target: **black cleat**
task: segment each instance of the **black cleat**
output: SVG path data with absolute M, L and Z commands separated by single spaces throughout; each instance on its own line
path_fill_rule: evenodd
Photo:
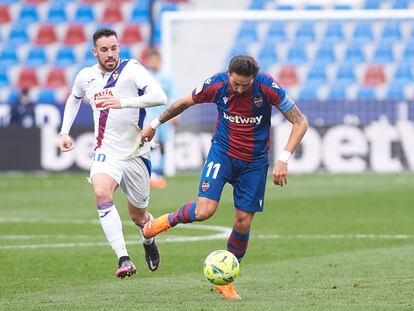
M 160 265 L 160 254 L 154 238 L 152 243 L 148 245 L 144 244 L 143 245 L 145 252 L 145 258 L 147 266 L 150 271 L 156 271 Z
M 119 267 L 115 274 L 117 277 L 122 279 L 126 277 L 126 276 L 130 277 L 134 274 L 136 273 L 136 268 L 128 256 L 124 256 L 120 258 L 119 259 L 118 265 Z

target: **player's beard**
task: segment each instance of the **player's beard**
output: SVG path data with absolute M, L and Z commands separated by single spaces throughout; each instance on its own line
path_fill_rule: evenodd
M 111 72 L 112 71 L 118 66 L 119 60 L 119 59 L 111 57 L 111 58 L 106 59 L 104 62 L 100 62 L 99 64 L 101 68 L 107 72 Z M 108 65 L 109 64 L 111 65 Z

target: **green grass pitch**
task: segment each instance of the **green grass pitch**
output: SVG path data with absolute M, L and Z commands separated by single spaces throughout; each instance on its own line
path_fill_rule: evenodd
M 202 265 L 205 258 L 211 251 L 226 248 L 226 228 L 231 228 L 233 211 L 231 187 L 225 187 L 217 214 L 211 219 L 193 226 L 178 227 L 157 237 L 163 260 L 159 271 L 152 273 L 145 268 L 143 251 L 137 232 L 129 220 L 124 195 L 117 193 L 115 201 L 124 223 L 124 231 L 130 255 L 139 270 L 132 278 L 121 280 L 115 278 L 116 258 L 105 239 L 97 217 L 92 189 L 85 179 L 86 173 L 70 174 L 0 174 L 0 310 L 268 310 L 414 310 L 414 174 L 377 174 L 343 175 L 319 174 L 290 176 L 288 187 L 276 188 L 269 180 L 266 191 L 265 212 L 255 216 L 248 251 L 241 265 L 240 273 L 235 282 L 242 301 L 224 301 L 203 277 Z M 156 216 L 175 210 L 185 202 L 197 196 L 198 175 L 182 175 L 171 179 L 166 190 L 152 190 L 150 204 L 151 212 Z

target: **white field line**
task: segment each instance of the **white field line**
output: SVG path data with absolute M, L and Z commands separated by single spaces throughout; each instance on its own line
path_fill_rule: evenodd
M 72 248 L 93 247 L 108 246 L 108 243 L 103 241 L 95 241 L 104 237 L 93 235 L 48 235 L 42 234 L 40 235 L 0 235 L 0 241 L 25 240 L 59 240 L 70 239 L 71 242 L 63 243 L 47 243 L 35 244 L 13 245 L 0 245 L 0 250 L 21 249 L 40 249 L 63 248 Z M 405 240 L 414 239 L 414 235 L 400 234 L 314 234 L 306 235 L 302 234 L 296 235 L 280 235 L 276 234 L 264 235 L 254 235 L 253 232 L 252 238 L 271 240 L 348 240 L 357 239 L 380 240 Z M 178 225 L 183 229 L 204 230 L 216 232 L 215 234 L 199 236 L 159 236 L 158 242 L 166 243 L 185 242 L 212 240 L 226 240 L 231 232 L 231 228 L 226 227 L 197 224 Z M 9 218 L 0 217 L 0 223 L 62 224 L 99 224 L 99 220 L 67 219 L 41 219 Z M 142 244 L 137 235 L 135 236 L 126 236 L 128 245 Z M 88 240 L 83 242 L 72 242 L 74 240 Z M 124 223 L 132 224 L 129 221 Z

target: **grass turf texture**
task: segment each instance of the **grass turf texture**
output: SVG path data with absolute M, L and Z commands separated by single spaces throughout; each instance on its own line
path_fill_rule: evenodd
M 0 175 L 0 310 L 262 310 L 414 310 L 414 174 L 384 174 L 338 175 L 320 174 L 290 176 L 288 187 L 276 188 L 269 181 L 266 193 L 265 212 L 255 216 L 249 247 L 235 285 L 243 299 L 239 301 L 225 301 L 211 289 L 211 285 L 203 278 L 202 265 L 206 256 L 213 250 L 226 248 L 227 239 L 180 242 L 173 240 L 180 236 L 194 236 L 199 237 L 217 234 L 209 229 L 190 228 L 176 228 L 158 237 L 163 262 L 158 272 L 152 273 L 145 268 L 143 250 L 134 226 L 129 223 L 124 196 L 118 192 L 115 201 L 124 223 L 124 233 L 129 243 L 129 253 L 138 270 L 137 275 L 129 279 L 119 280 L 115 278 L 116 259 L 110 247 L 106 243 L 102 230 L 97 222 L 93 192 L 84 177 L 86 173 L 39 175 L 34 174 Z M 185 202 L 195 198 L 199 177 L 182 175 L 169 180 L 168 188 L 164 190 L 153 190 L 151 196 L 151 210 L 155 216 L 175 210 Z M 216 216 L 201 224 L 232 227 L 232 187 L 226 187 Z M 42 245 L 42 248 L 27 248 L 27 245 Z

